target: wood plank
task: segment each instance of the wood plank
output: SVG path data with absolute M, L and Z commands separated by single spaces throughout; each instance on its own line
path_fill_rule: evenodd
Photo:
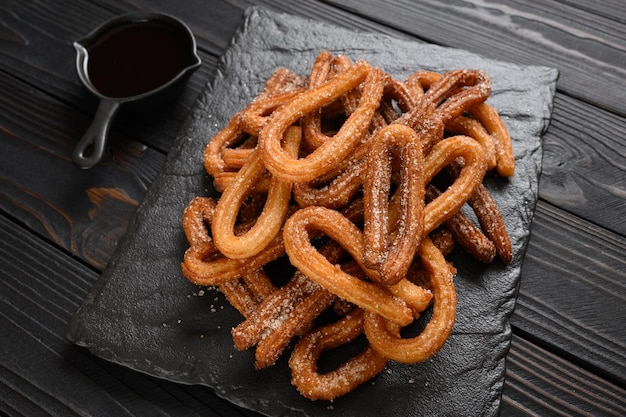
M 71 154 L 77 138 L 81 136 L 90 121 L 87 117 L 73 108 L 0 72 L 0 127 L 0 140 L 2 148 L 0 155 L 0 196 L 2 211 L 13 216 L 28 227 L 76 256 L 99 268 L 105 267 L 115 249 L 118 240 L 124 233 L 129 218 L 143 198 L 147 189 L 165 161 L 165 156 L 131 139 L 115 129 L 110 134 L 112 153 L 96 168 L 89 170 L 79 170 L 71 163 Z
M 587 0 L 560 0 L 555 3 L 567 5 L 575 9 L 598 15 L 606 18 L 612 20 L 620 21 L 624 22 L 624 17 L 626 17 L 626 3 L 621 0 L 608 0 L 601 2 L 590 2 Z
M 152 10 L 175 14 L 187 22 L 201 38 L 204 32 L 210 31 L 213 42 L 226 46 L 239 23 L 244 10 L 251 6 L 262 6 L 281 12 L 309 17 L 317 20 L 326 21 L 345 27 L 376 32 L 392 34 L 399 36 L 407 36 L 401 32 L 390 27 L 345 11 L 341 9 L 316 0 L 310 1 L 296 0 L 233 0 L 226 2 L 217 1 L 209 2 L 205 0 L 186 0 L 183 7 L 166 0 L 112 0 L 102 2 L 107 5 L 113 5 L 116 9 L 125 10 L 130 8 L 136 10 Z M 213 35 L 217 35 L 219 30 L 220 35 L 226 35 L 220 44 Z
M 254 5 L 258 6 L 271 8 L 282 12 L 295 15 L 299 15 L 334 24 L 343 27 L 362 31 L 383 33 L 392 35 L 397 37 L 410 38 L 417 42 L 425 42 L 400 29 L 396 28 L 392 25 L 386 24 L 362 15 L 358 13 L 354 13 L 341 7 L 337 7 L 330 2 L 320 1 L 309 1 L 269 0 L 245 0 L 241 2 L 243 7 Z
M 0 296 L 0 344 L 3 354 L 0 363 L 0 410 L 14 415 L 43 416 L 56 415 L 79 416 L 175 416 L 227 415 L 235 417 L 251 417 L 255 415 L 216 398 L 208 388 L 190 387 L 154 378 L 99 359 L 64 339 L 65 326 L 97 279 L 99 274 L 7 218 L 0 215 L 0 275 L 3 290 Z
M 598 14 L 590 10 L 586 11 L 562 1 L 558 6 L 548 0 L 532 2 L 510 0 L 496 3 L 479 0 L 460 2 L 451 2 L 398 0 L 383 7 L 376 0 L 332 0 L 327 2 L 337 7 L 411 34 L 426 41 L 474 51 L 490 57 L 523 64 L 544 65 L 558 68 L 560 72 L 559 88 L 567 94 L 624 116 L 626 112 L 623 102 L 622 92 L 626 90 L 626 22 L 623 14 Z
M 98 273 L 79 263 L 5 217 L 0 215 L 0 269 L 4 289 L 0 297 L 0 333 L 4 354 L 0 362 L 0 388 L 3 411 L 32 417 L 50 415 L 136 416 L 147 415 L 196 416 L 205 415 L 254 416 L 214 397 L 208 388 L 180 385 L 153 378 L 101 360 L 70 344 L 62 337 L 66 323 L 97 278 Z M 572 415 L 618 415 L 626 409 L 624 390 L 598 377 L 518 336 L 514 336 L 507 362 L 507 371 L 501 416 L 542 415 L 558 415 L 555 411 L 567 410 Z M 26 255 L 38 253 L 36 258 Z
M 626 118 L 618 116 L 579 102 L 559 93 L 555 102 L 553 124 L 547 134 L 541 196 L 552 203 L 618 233 L 625 233 L 626 221 L 622 213 L 626 207 L 626 201 L 620 173 L 624 170 L 626 154 L 625 145 L 613 132 L 626 130 Z M 165 109 L 157 115 L 138 116 L 134 114 L 122 114 L 116 121 L 115 127 L 125 135 L 133 135 L 136 140 L 165 152 L 170 146 L 194 99 L 211 77 L 215 63 L 215 56 L 203 56 L 207 61 L 196 78 L 192 78 L 180 105 Z M 238 22 L 236 18 L 214 21 L 212 14 L 198 13 L 205 3 L 197 0 L 188 3 L 185 8 L 176 7 L 165 1 L 153 3 L 143 0 L 130 3 L 124 2 L 113 3 L 122 11 L 146 9 L 176 13 L 187 21 L 196 30 L 199 37 L 220 46 L 226 45 Z M 276 7 L 285 12 L 302 14 L 365 30 L 382 30 L 345 13 L 331 13 L 333 7 L 313 2 L 303 5 L 270 1 L 260 3 Z M 82 109 L 88 109 L 89 118 L 93 114 L 95 102 L 78 84 L 73 73 L 65 75 L 74 81 L 73 88 L 81 90 L 80 97 L 70 103 Z M 11 14 L 17 13 L 24 19 L 39 23 L 34 8 L 23 6 L 24 10 L 19 8 Z M 16 68 L 12 71 L 29 74 L 38 68 L 45 68 L 58 62 L 31 62 L 31 69 Z M 101 20 L 100 14 L 86 6 L 86 11 L 79 9 L 78 13 L 95 15 Z M 49 38 L 48 42 L 63 44 L 67 39 Z M 238 12 L 230 5 L 226 11 L 238 17 Z M 15 55 L 19 51 L 9 48 L 7 53 Z M 617 199 L 607 198 L 607 193 L 615 195 Z M 244 2 L 239 13 L 249 4 Z M 38 88 L 47 89 L 47 85 L 41 84 Z M 75 22 L 68 20 L 68 27 Z M 50 86 L 54 94 L 56 86 Z M 91 20 L 96 21 L 96 17 L 91 16 Z M 216 16 L 222 17 L 223 11 Z M 31 54 L 38 54 L 34 49 Z M 60 87 L 67 87 L 67 82 Z M 46 80 L 45 76 L 37 77 Z
M 624 181 L 626 166 L 626 144 L 622 135 L 615 132 L 626 132 L 626 118 L 614 115 L 561 93 L 557 93 L 554 103 L 553 114 L 550 126 L 543 138 L 543 161 L 539 192 L 541 198 L 560 208 L 621 235 L 626 235 L 626 185 Z
M 533 341 L 562 356 L 622 386 L 626 386 L 626 329 L 622 320 L 626 315 L 626 237 L 615 234 L 609 234 L 604 230 L 540 201 L 532 225 L 532 235 L 523 266 L 519 296 L 511 323 L 520 334 L 532 335 Z
M 626 416 L 626 392 L 623 388 L 600 379 L 595 375 L 533 344 L 522 337 L 514 336 L 511 349 L 506 359 L 506 380 L 503 392 L 501 416 L 508 417 L 534 415 L 547 416 Z

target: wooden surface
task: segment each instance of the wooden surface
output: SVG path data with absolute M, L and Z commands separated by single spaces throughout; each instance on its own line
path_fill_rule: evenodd
M 219 399 L 207 388 L 172 384 L 105 362 L 65 341 L 64 327 L 111 257 L 128 221 L 163 164 L 180 127 L 199 92 L 211 80 L 218 57 L 229 42 L 246 7 L 255 4 L 356 29 L 388 33 L 411 39 L 466 49 L 500 60 L 557 67 L 560 72 L 551 125 L 544 137 L 544 153 L 539 202 L 523 271 L 518 303 L 511 321 L 514 332 L 502 402 L 502 416 L 555 415 L 626 416 L 626 105 L 626 2 L 569 0 L 554 1 L 488 0 L 452 1 L 316 1 L 100 0 L 0 0 L 0 276 L 2 280 L 0 311 L 0 413 L 12 416 L 254 416 Z M 79 171 L 71 164 L 71 151 L 93 118 L 96 103 L 75 76 L 73 42 L 110 17 L 136 9 L 174 13 L 191 26 L 197 38 L 203 65 L 192 77 L 183 96 L 151 118 L 121 113 L 111 132 L 111 153 L 101 165 L 90 171 Z

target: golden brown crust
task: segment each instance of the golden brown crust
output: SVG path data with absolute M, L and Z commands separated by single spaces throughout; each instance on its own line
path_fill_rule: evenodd
M 366 162 L 366 176 L 363 190 L 365 211 L 364 235 L 365 245 L 363 260 L 367 267 L 378 269 L 380 283 L 389 285 L 398 283 L 407 273 L 424 231 L 424 161 L 421 149 L 421 140 L 417 133 L 409 127 L 397 124 L 391 124 L 379 130 L 373 140 Z M 389 194 L 391 190 L 392 168 L 392 160 L 394 156 L 397 161 L 399 176 L 399 182 L 396 189 L 398 208 L 394 224 L 389 225 Z
M 237 349 L 255 349 L 255 368 L 273 366 L 294 339 L 299 338 L 289 360 L 294 385 L 306 398 L 331 400 L 347 393 L 381 372 L 390 360 L 413 363 L 426 360 L 440 350 L 450 334 L 456 313 L 455 269 L 445 258 L 457 243 L 482 262 L 491 262 L 496 252 L 505 264 L 513 257 L 501 213 L 482 182 L 488 169 L 505 176 L 513 175 L 514 161 L 510 138 L 495 109 L 485 103 L 492 89 L 488 75 L 476 70 L 458 70 L 441 74 L 419 70 L 402 82 L 363 61 L 352 62 L 348 57 L 321 52 L 306 79 L 280 67 L 268 80 L 259 96 L 241 111 L 209 142 L 203 155 L 205 167 L 221 196 L 219 200 L 203 197 L 193 199 L 183 213 L 183 228 L 189 245 L 180 267 L 185 277 L 198 285 L 217 285 L 244 319 L 231 332 Z M 320 374 L 317 363 L 322 352 L 350 342 L 361 335 L 367 338 L 365 349 L 330 372 Z M 266 274 L 267 265 L 283 256 L 296 270 L 286 281 L 277 286 Z M 401 329 L 412 324 L 429 307 L 434 314 L 421 333 L 411 337 L 401 336 Z M 330 324 L 319 325 L 317 317 L 328 309 L 340 317 Z M 466 203 L 474 210 L 479 225 L 475 225 L 460 210 Z M 448 175 L 448 183 L 440 183 L 444 173 Z
M 449 270 L 444 257 L 429 238 L 424 238 L 419 249 L 419 254 L 423 265 L 430 274 L 430 286 L 434 300 L 432 317 L 424 329 L 419 335 L 409 338 L 400 337 L 400 326 L 375 313 L 366 311 L 364 328 L 369 342 L 377 351 L 386 357 L 401 363 L 415 363 L 424 361 L 436 353 L 445 343 L 453 328 L 456 311 L 456 293 L 452 279 L 454 274 Z
M 317 362 L 320 356 L 325 351 L 349 343 L 362 333 L 363 321 L 363 313 L 359 309 L 340 319 L 335 323 L 319 328 L 306 335 L 296 346 L 290 358 L 289 363 L 292 373 L 292 383 L 303 396 L 312 400 L 330 400 L 350 392 L 361 384 L 369 380 L 382 371 L 388 363 L 388 359 L 369 346 L 355 356 L 349 359 L 337 368 L 324 374 L 318 373 Z
M 268 169 L 272 174 L 285 181 L 300 182 L 310 181 L 330 170 L 336 162 L 344 159 L 364 136 L 374 112 L 378 106 L 383 88 L 382 71 L 372 68 L 366 63 L 361 61 L 356 63 L 346 71 L 318 87 L 304 92 L 290 102 L 290 106 L 283 106 L 273 113 L 269 123 L 264 127 L 259 136 L 259 146 Z M 336 134 L 305 157 L 297 159 L 286 155 L 281 146 L 281 139 L 286 129 L 304 115 L 339 97 L 359 85 L 364 82 L 363 94 L 359 103 L 359 107 L 346 121 Z

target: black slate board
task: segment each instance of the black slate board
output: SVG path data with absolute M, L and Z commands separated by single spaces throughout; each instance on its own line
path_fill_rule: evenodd
M 69 323 L 67 338 L 101 357 L 145 373 L 183 383 L 208 385 L 219 395 L 237 404 L 269 415 L 409 416 L 414 415 L 497 415 L 511 335 L 508 320 L 514 308 L 523 257 L 526 250 L 536 200 L 541 161 L 541 136 L 549 122 L 557 75 L 556 70 L 542 67 L 519 66 L 487 59 L 464 51 L 415 43 L 382 35 L 356 33 L 321 23 L 256 8 L 247 9 L 244 20 L 220 62 L 214 81 L 199 98 L 163 169 L 134 216 L 113 260 L 84 304 Z M 266 78 L 279 66 L 285 66 L 301 74 L 307 74 L 316 56 L 323 49 L 355 59 L 364 59 L 401 79 L 418 68 L 442 72 L 457 68 L 475 68 L 489 73 L 494 87 L 489 103 L 499 110 L 513 138 L 517 162 L 516 175 L 511 179 L 488 178 L 486 183 L 503 211 L 514 248 L 514 260 L 506 267 L 497 261 L 489 266 L 480 265 L 459 252 L 452 258 L 457 268 L 458 311 L 454 331 L 444 348 L 428 362 L 411 366 L 392 364 L 376 379 L 332 403 L 306 401 L 291 385 L 285 354 L 275 366 L 258 372 L 253 369 L 253 351 L 239 352 L 233 346 L 229 330 L 242 319 L 220 294 L 191 285 L 180 273 L 179 265 L 187 245 L 181 227 L 181 211 L 194 196 L 211 194 L 211 180 L 203 170 L 202 154 L 208 140 L 227 123 L 228 119 L 260 91 Z

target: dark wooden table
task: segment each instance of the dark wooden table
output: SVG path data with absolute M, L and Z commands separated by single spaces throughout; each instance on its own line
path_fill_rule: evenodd
M 205 387 L 180 385 L 156 379 L 104 361 L 69 343 L 64 337 L 66 324 L 111 258 L 133 212 L 164 163 L 168 151 L 198 94 L 213 77 L 214 66 L 235 30 L 246 7 L 255 4 L 340 25 L 470 50 L 496 59 L 557 68 L 560 72 L 551 125 L 543 140 L 543 171 L 529 249 L 525 259 L 517 307 L 511 321 L 513 330 L 502 403 L 502 416 L 549 415 L 626 415 L 626 35 L 626 1 L 544 0 L 393 1 L 185 0 L 0 0 L 0 413 L 12 416 L 130 416 L 255 415 L 222 401 Z M 94 116 L 96 102 L 81 85 L 75 73 L 72 42 L 115 14 L 140 10 L 163 11 L 187 21 L 197 37 L 203 65 L 191 79 L 184 94 L 156 117 L 118 116 L 110 135 L 110 152 L 100 166 L 88 171 L 77 170 L 71 162 L 72 150 Z

